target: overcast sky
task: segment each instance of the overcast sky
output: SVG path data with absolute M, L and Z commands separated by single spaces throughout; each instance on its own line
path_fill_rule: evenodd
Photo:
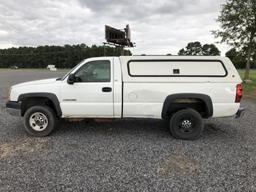
M 177 54 L 178 50 L 186 46 L 187 43 L 193 41 L 199 41 L 203 43 L 214 43 L 217 41 L 209 31 L 219 28 L 215 20 L 219 13 L 221 6 L 226 0 L 140 0 L 32 0 L 0 0 L 0 48 L 5 48 L 15 46 L 59 45 L 84 43 L 88 45 L 95 44 L 100 45 L 104 40 L 104 25 L 107 24 L 119 28 L 124 28 L 126 24 L 130 24 L 131 29 L 132 41 L 136 42 L 136 47 L 130 50 L 135 54 L 166 54 L 168 53 Z M 217 44 L 223 55 L 227 51 L 228 47 L 223 44 Z

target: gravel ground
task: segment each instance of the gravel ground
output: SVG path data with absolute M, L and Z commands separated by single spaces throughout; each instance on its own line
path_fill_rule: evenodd
M 203 136 L 197 141 L 187 141 L 177 140 L 171 137 L 163 122 L 159 120 L 130 119 L 105 122 L 67 122 L 63 121 L 59 127 L 51 136 L 43 138 L 31 138 L 24 131 L 21 118 L 9 116 L 2 107 L 0 115 L 0 191 L 135 191 L 256 191 L 256 120 L 255 116 L 256 108 L 256 102 L 251 100 L 244 100 L 242 104 L 246 109 L 246 115 L 239 119 L 228 118 L 207 120 Z M 8 85 L 28 80 L 59 76 L 64 72 L 54 72 L 29 70 L 23 71 L 19 70 L 15 71 L 0 71 L 0 104 L 4 104 L 4 97 L 8 91 Z

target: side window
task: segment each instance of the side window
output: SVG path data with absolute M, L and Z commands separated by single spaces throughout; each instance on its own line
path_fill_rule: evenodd
M 83 65 L 75 74 L 75 81 L 78 82 L 110 82 L 111 80 L 110 61 L 106 60 L 99 60 L 95 61 L 91 61 Z

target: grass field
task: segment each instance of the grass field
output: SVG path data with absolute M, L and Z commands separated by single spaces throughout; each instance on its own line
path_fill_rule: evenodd
M 250 73 L 250 79 L 253 81 L 250 83 L 243 83 L 243 88 L 245 97 L 253 98 L 256 99 L 256 70 L 251 70 Z M 244 70 L 238 70 L 241 77 L 243 80 L 244 74 Z

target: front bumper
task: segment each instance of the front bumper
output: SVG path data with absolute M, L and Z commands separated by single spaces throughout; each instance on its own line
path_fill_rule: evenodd
M 239 108 L 235 116 L 235 118 L 239 118 L 240 117 L 244 114 L 245 108 Z
M 6 111 L 11 115 L 16 116 L 20 116 L 21 114 L 21 104 L 20 102 L 12 101 L 8 101 L 6 104 Z

